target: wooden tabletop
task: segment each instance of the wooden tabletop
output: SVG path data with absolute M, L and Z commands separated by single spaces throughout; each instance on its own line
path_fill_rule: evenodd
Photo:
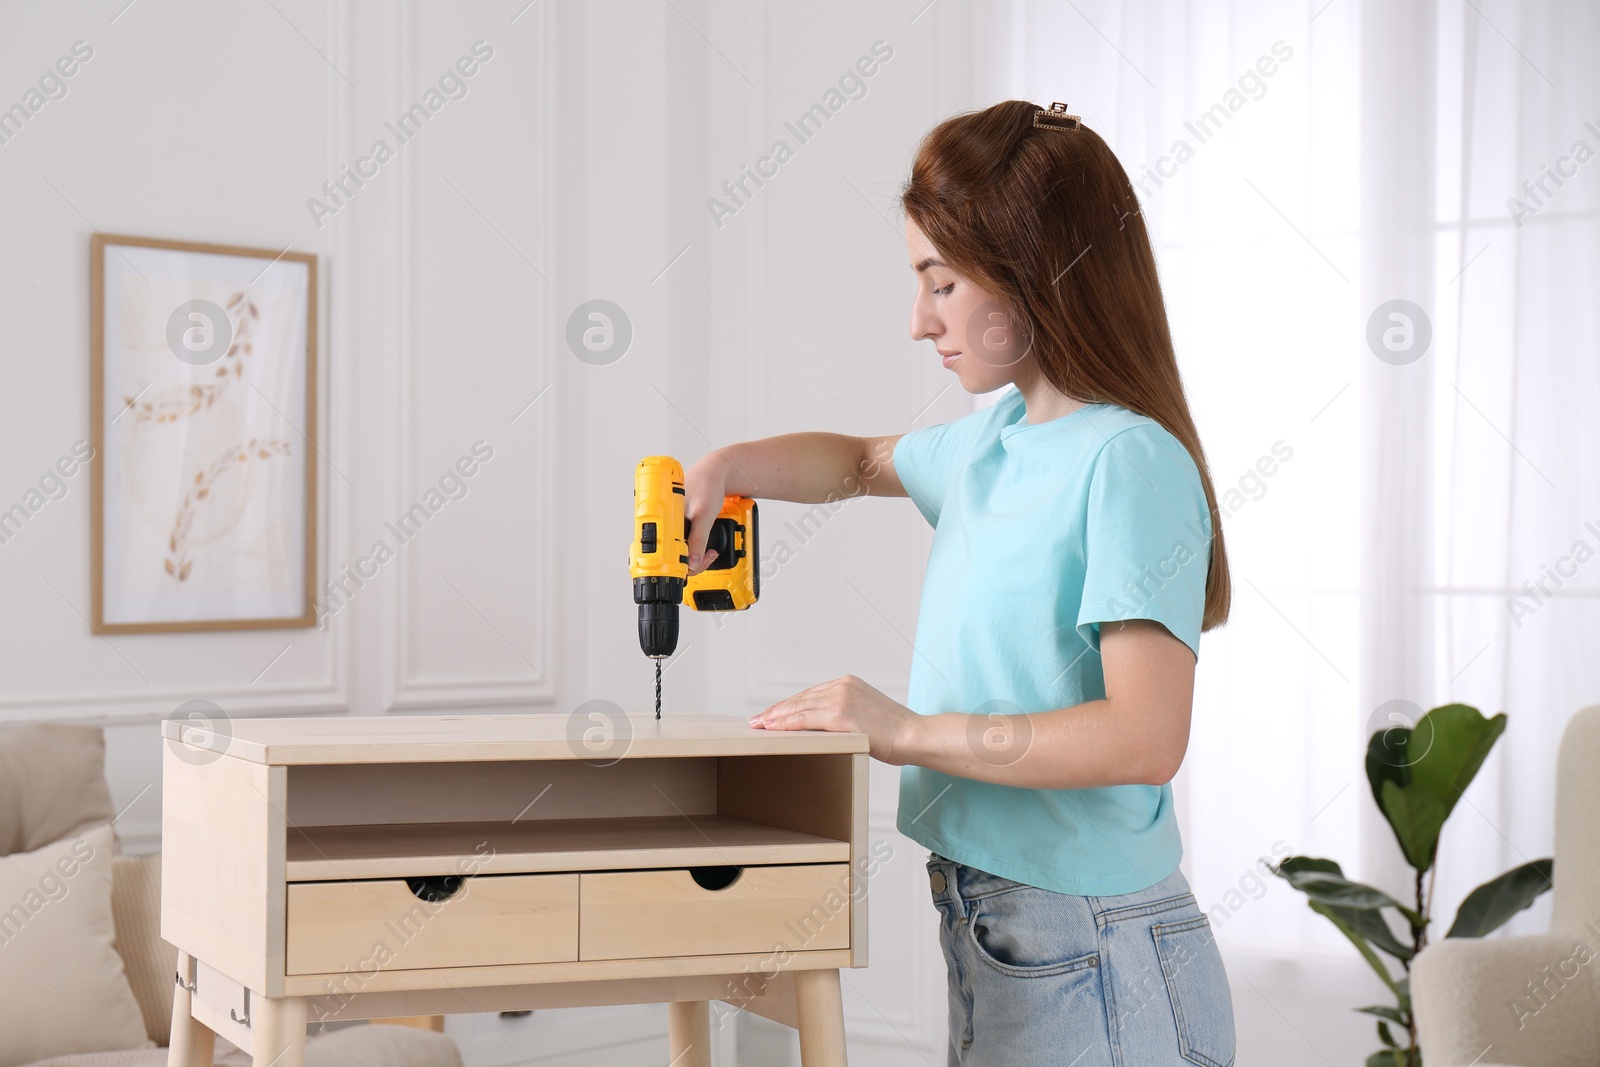
M 658 721 L 648 714 L 587 718 L 577 714 L 549 713 L 527 715 L 333 716 L 224 719 L 205 723 L 168 719 L 161 722 L 162 737 L 254 763 L 280 765 L 533 760 L 582 760 L 603 763 L 625 758 L 863 753 L 869 750 L 867 734 L 818 731 L 770 731 L 751 728 L 744 718 L 716 715 L 665 715 Z

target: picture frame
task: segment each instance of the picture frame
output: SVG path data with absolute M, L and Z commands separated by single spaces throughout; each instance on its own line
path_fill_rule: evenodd
M 316 625 L 318 260 L 315 254 L 98 233 L 91 240 L 91 627 L 98 634 L 310 627 Z

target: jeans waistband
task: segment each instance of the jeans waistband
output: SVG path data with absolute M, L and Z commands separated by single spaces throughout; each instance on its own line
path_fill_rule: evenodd
M 1129 893 L 1097 896 L 1092 895 L 1054 894 L 1067 899 L 1082 901 L 1099 925 L 1165 910 L 1195 901 L 1189 886 L 1180 869 L 1146 888 Z M 964 911 L 966 902 L 1017 890 L 1030 888 L 1040 892 L 1055 892 L 1030 886 L 959 863 L 931 852 L 926 865 L 930 875 L 930 887 L 936 900 L 945 900 Z

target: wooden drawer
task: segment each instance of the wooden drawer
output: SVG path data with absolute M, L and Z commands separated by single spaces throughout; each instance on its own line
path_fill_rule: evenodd
M 537 875 L 480 875 L 464 879 L 459 889 L 447 899 L 431 902 L 414 895 L 405 879 L 306 883 L 287 885 L 287 974 L 355 973 L 422 968 L 573 961 L 577 959 L 579 879 L 577 874 Z
M 850 869 L 849 863 L 782 866 L 748 866 L 737 870 L 737 877 L 723 888 L 707 888 L 695 879 L 696 871 L 708 885 L 718 885 L 717 868 L 671 869 L 585 873 L 581 875 L 579 959 L 592 960 L 766 952 L 782 947 L 792 951 L 849 947 Z

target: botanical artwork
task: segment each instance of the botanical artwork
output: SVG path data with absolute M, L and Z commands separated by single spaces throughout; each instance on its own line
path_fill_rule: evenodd
M 314 353 L 307 327 L 314 319 L 314 259 L 304 256 L 108 238 L 97 242 L 97 415 L 102 439 L 98 525 L 96 624 L 105 629 L 192 629 L 312 625 L 307 594 L 313 585 L 314 475 Z

